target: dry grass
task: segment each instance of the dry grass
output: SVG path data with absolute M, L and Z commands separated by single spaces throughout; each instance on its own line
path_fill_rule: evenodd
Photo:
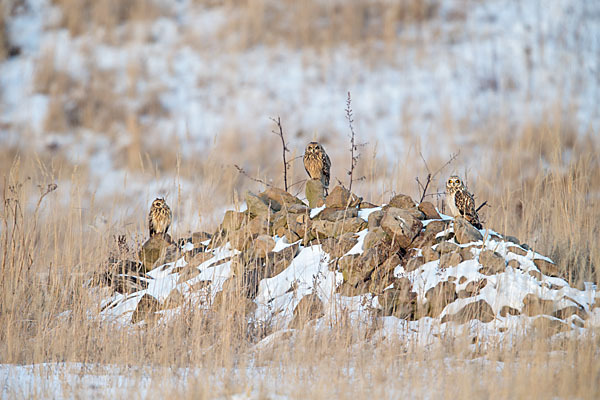
M 37 201 L 55 177 L 41 160 L 36 165 L 18 161 L 7 171 L 2 187 L 4 205 L 1 213 L 2 277 L 0 284 L 0 358 L 6 363 L 35 363 L 65 361 L 132 366 L 194 367 L 194 371 L 211 376 L 210 384 L 196 377 L 183 386 L 170 386 L 171 372 L 163 372 L 157 379 L 164 379 L 160 393 L 195 398 L 201 385 L 203 399 L 243 392 L 285 393 L 293 398 L 372 397 L 375 392 L 387 398 L 408 390 L 416 397 L 494 397 L 507 398 L 556 396 L 594 398 L 598 393 L 597 337 L 549 341 L 545 336 L 531 336 L 515 342 L 472 346 L 470 336 L 447 337 L 433 347 L 391 341 L 373 342 L 368 339 L 377 325 L 351 326 L 342 318 L 326 333 L 306 329 L 293 339 L 282 339 L 277 350 L 254 351 L 252 346 L 272 330 L 267 327 L 248 326 L 244 316 L 250 306 L 241 295 L 226 299 L 219 310 L 209 312 L 186 305 L 182 313 L 165 324 L 126 328 L 89 319 L 89 310 L 98 310 L 98 293 L 84 286 L 111 250 L 110 234 L 116 230 L 101 235 L 88 227 L 86 215 L 94 214 L 93 206 L 77 195 L 78 178 L 74 178 L 69 205 L 61 201 L 60 188 Z M 515 234 L 540 251 L 549 254 L 563 266 L 575 283 L 597 279 L 596 270 L 600 256 L 597 240 L 600 180 L 596 147 L 553 126 L 541 126 L 516 136 L 514 141 L 498 147 L 502 164 L 482 170 L 470 186 L 491 205 L 484 214 L 490 227 L 508 234 Z M 230 184 L 213 186 L 219 198 L 231 198 L 249 184 L 232 172 Z M 421 168 L 392 177 L 371 170 L 374 179 L 409 183 Z M 139 217 L 128 228 L 130 232 L 144 232 L 143 221 L 146 210 L 138 210 Z M 202 165 L 201 173 L 218 181 L 219 168 Z M 362 163 L 368 177 L 370 161 L 365 153 Z M 432 170 L 443 164 L 444 160 L 430 160 Z M 365 181 L 356 187 L 358 192 L 374 182 Z M 572 152 L 569 160 L 564 159 L 565 150 Z M 380 193 L 370 199 L 389 197 Z M 260 367 L 259 378 L 252 374 Z M 281 385 L 271 383 L 276 376 Z M 280 174 L 275 165 L 272 174 Z M 252 163 L 259 163 L 260 155 Z

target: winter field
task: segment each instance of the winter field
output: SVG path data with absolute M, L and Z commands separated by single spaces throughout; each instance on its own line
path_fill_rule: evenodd
M 4 0 L 0 2 L 0 182 L 3 204 L 0 210 L 0 393 L 2 398 L 232 398 L 236 399 L 369 398 L 596 398 L 600 395 L 599 326 L 600 190 L 600 2 L 570 0 L 401 0 L 330 1 L 252 0 Z M 217 231 L 226 210 L 246 210 L 246 191 L 261 192 L 266 186 L 249 177 L 283 188 L 281 144 L 270 118 L 280 116 L 288 148 L 290 193 L 304 201 L 305 170 L 299 157 L 310 140 L 321 141 L 332 160 L 332 188 L 340 181 L 348 186 L 350 131 L 345 111 L 350 91 L 359 156 L 351 191 L 379 207 L 401 192 L 419 201 L 428 172 L 434 174 L 426 196 L 448 222 L 443 192 L 448 175 L 460 174 L 482 207 L 483 239 L 462 263 L 440 271 L 434 260 L 411 272 L 401 265 L 393 269 L 394 279 L 408 278 L 419 302 L 427 303 L 426 291 L 455 277 L 458 291 L 479 278 L 489 283 L 474 298 L 490 303 L 494 321 L 446 322 L 471 300 L 459 298 L 436 315 L 412 320 L 372 312 L 384 303 L 374 292 L 354 295 L 333 293 L 346 277 L 330 268 L 333 257 L 319 245 L 302 243 L 290 266 L 277 276 L 262 279 L 251 302 L 238 297 L 216 310 L 209 305 L 235 271 L 232 259 L 239 254 L 227 241 L 201 251 L 208 256 L 190 278 L 181 279 L 188 260 L 181 257 L 149 272 L 148 287 L 122 295 L 90 284 L 114 251 L 116 235 L 124 235 L 136 251 L 147 238 L 147 212 L 154 197 L 165 197 L 173 211 L 172 238 Z M 560 333 L 530 328 L 540 316 L 499 316 L 504 304 L 520 310 L 523 297 L 533 293 L 554 303 L 553 313 L 565 305 L 579 307 L 581 316 L 560 317 Z M 176 288 L 186 302 L 160 313 L 158 320 L 130 323 L 145 293 L 165 302 Z M 324 315 L 307 324 L 290 325 L 300 299 L 315 293 L 325 305 Z M 500 253 L 507 271 L 490 276 L 478 272 L 482 250 Z M 536 282 L 528 272 L 540 272 L 533 260 L 549 257 L 558 267 L 560 277 L 543 274 Z M 511 254 L 503 235 L 519 238 L 524 256 Z M 363 254 L 366 226 L 345 256 Z M 377 207 L 357 211 L 363 226 Z M 291 244 L 271 231 L 277 251 Z

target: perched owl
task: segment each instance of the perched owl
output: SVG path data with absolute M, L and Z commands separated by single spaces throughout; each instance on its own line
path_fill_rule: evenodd
M 317 179 L 321 181 L 325 189 L 325 194 L 327 195 L 330 178 L 330 172 L 331 162 L 323 147 L 317 142 L 310 142 L 306 147 L 303 159 L 305 168 L 308 174 L 311 179 Z
M 458 176 L 451 176 L 448 180 L 446 186 L 446 202 L 453 217 L 462 216 L 469 222 L 478 229 L 482 228 L 478 215 L 475 209 L 475 204 L 473 196 L 468 191 Z
M 166 202 L 163 198 L 157 198 L 153 201 L 148 217 L 150 238 L 156 234 L 160 234 L 166 236 L 172 220 L 172 213 L 169 207 Z

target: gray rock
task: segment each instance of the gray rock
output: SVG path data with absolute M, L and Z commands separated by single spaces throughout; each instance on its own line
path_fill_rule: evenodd
M 391 207 L 386 210 L 381 222 L 382 229 L 386 232 L 393 242 L 398 243 L 403 248 L 408 248 L 421 231 L 422 227 L 422 223 L 405 210 Z
M 457 253 L 446 253 L 441 255 L 440 258 L 440 268 L 444 269 L 447 268 L 456 266 L 462 262 L 462 258 L 460 254 L 460 253 L 455 252 Z
M 480 241 L 484 239 L 480 231 L 478 230 L 472 225 L 463 217 L 456 217 L 454 223 L 454 230 L 456 241 L 461 244 L 465 244 Z
M 336 208 L 334 209 L 330 208 L 326 208 L 320 212 L 316 218 L 329 221 L 334 222 L 340 221 L 345 219 L 358 217 L 358 209 L 354 208 Z
M 317 179 L 311 179 L 306 182 L 305 194 L 310 208 L 315 208 L 320 207 L 325 204 L 325 189 L 321 181 Z
M 453 243 L 445 241 L 443 241 L 437 245 L 436 250 L 441 254 L 450 253 L 459 251 L 459 246 Z
M 286 208 L 293 205 L 305 205 L 302 201 L 296 197 L 281 189 L 277 188 L 269 188 L 258 195 L 266 204 L 270 205 L 273 210 L 278 211 Z
M 368 217 L 368 227 L 369 231 L 375 230 L 376 228 L 380 227 L 381 221 L 384 215 L 384 214 L 383 210 L 378 210 L 370 213 Z

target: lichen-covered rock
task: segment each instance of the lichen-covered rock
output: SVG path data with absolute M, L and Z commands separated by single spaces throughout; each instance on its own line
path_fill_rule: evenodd
M 358 209 L 354 208 L 326 208 L 320 212 L 316 218 L 321 220 L 325 220 L 333 222 L 337 222 L 345 219 L 354 218 L 358 217 Z
M 427 302 L 428 316 L 435 318 L 438 317 L 445 307 L 457 299 L 456 284 L 446 281 L 441 281 L 434 287 L 428 290 L 425 295 Z
M 175 261 L 180 256 L 178 248 L 167 239 L 160 235 L 154 235 L 143 244 L 138 254 L 140 260 L 148 272 L 161 263 L 166 263 Z
M 544 259 L 539 258 L 535 258 L 533 261 L 537 268 L 545 275 L 555 277 L 561 277 L 560 268 L 555 264 Z
M 309 179 L 306 183 L 305 194 L 310 208 L 315 208 L 323 206 L 325 203 L 325 189 L 322 183 L 319 179 Z
M 260 235 L 252 242 L 252 249 L 257 258 L 258 257 L 265 258 L 269 252 L 271 252 L 275 246 L 275 242 L 273 238 L 267 235 Z
M 456 217 L 454 223 L 454 230 L 456 241 L 461 244 L 465 244 L 480 241 L 484 239 L 480 231 L 478 230 L 472 225 L 463 217 Z
M 349 208 L 358 206 L 361 203 L 362 199 L 357 196 L 346 189 L 340 186 L 336 186 L 326 198 L 325 203 L 327 208 Z
M 274 212 L 260 197 L 249 191 L 245 195 L 245 199 L 248 209 L 248 211 L 252 217 L 261 216 L 266 216 Z
M 418 205 L 418 209 L 424 214 L 426 219 L 430 220 L 435 219 L 441 219 L 441 217 L 432 203 L 427 201 L 423 201 Z
M 451 321 L 463 324 L 475 319 L 485 323 L 491 322 L 495 317 L 493 310 L 489 304 L 484 300 L 483 299 L 470 303 L 466 305 L 456 313 L 452 315 L 446 315 L 442 318 L 442 322 L 446 322 Z
M 387 239 L 387 235 L 383 229 L 379 227 L 374 230 L 368 232 L 363 242 L 363 249 L 365 250 L 370 248 Z
M 369 231 L 372 231 L 380 227 L 381 221 L 384 215 L 384 214 L 383 210 L 377 210 L 372 212 L 371 212 L 368 217 L 368 227 Z
M 404 210 L 392 207 L 389 207 L 385 212 L 381 222 L 381 226 L 391 239 L 391 241 L 399 244 L 403 248 L 408 248 L 421 231 L 422 227 L 422 223 L 417 219 Z
M 462 258 L 460 254 L 461 253 L 455 252 L 457 253 L 446 253 L 441 255 L 439 263 L 440 263 L 440 268 L 443 269 L 452 267 L 456 266 L 462 262 Z
M 415 208 L 416 204 L 410 196 L 402 194 L 398 194 L 391 198 L 388 204 L 388 206 L 397 208 L 402 209 L 408 209 Z
M 445 241 L 443 241 L 437 245 L 436 249 L 440 254 L 444 254 L 449 253 L 458 252 L 459 248 L 459 246 L 453 243 Z
M 257 195 L 262 199 L 264 203 L 268 204 L 273 210 L 277 211 L 284 210 L 293 205 L 305 205 L 302 201 L 296 197 L 281 189 L 272 187 Z
M 504 258 L 499 254 L 493 251 L 489 250 L 483 250 L 479 256 L 479 261 L 482 266 L 479 272 L 485 275 L 493 275 L 504 272 L 506 268 L 506 262 Z
M 357 236 L 353 233 L 346 233 L 336 238 L 328 238 L 324 239 L 321 243 L 323 251 L 327 252 L 332 258 L 341 257 L 354 247 L 358 241 Z
M 363 219 L 355 217 L 341 220 L 336 222 L 333 222 L 325 220 L 320 220 L 312 221 L 311 227 L 311 231 L 314 237 L 319 238 L 337 237 L 347 232 L 355 233 L 365 229 L 367 224 Z
M 438 251 L 433 249 L 430 247 L 426 247 L 422 249 L 422 253 L 425 263 L 437 260 L 441 257 Z

